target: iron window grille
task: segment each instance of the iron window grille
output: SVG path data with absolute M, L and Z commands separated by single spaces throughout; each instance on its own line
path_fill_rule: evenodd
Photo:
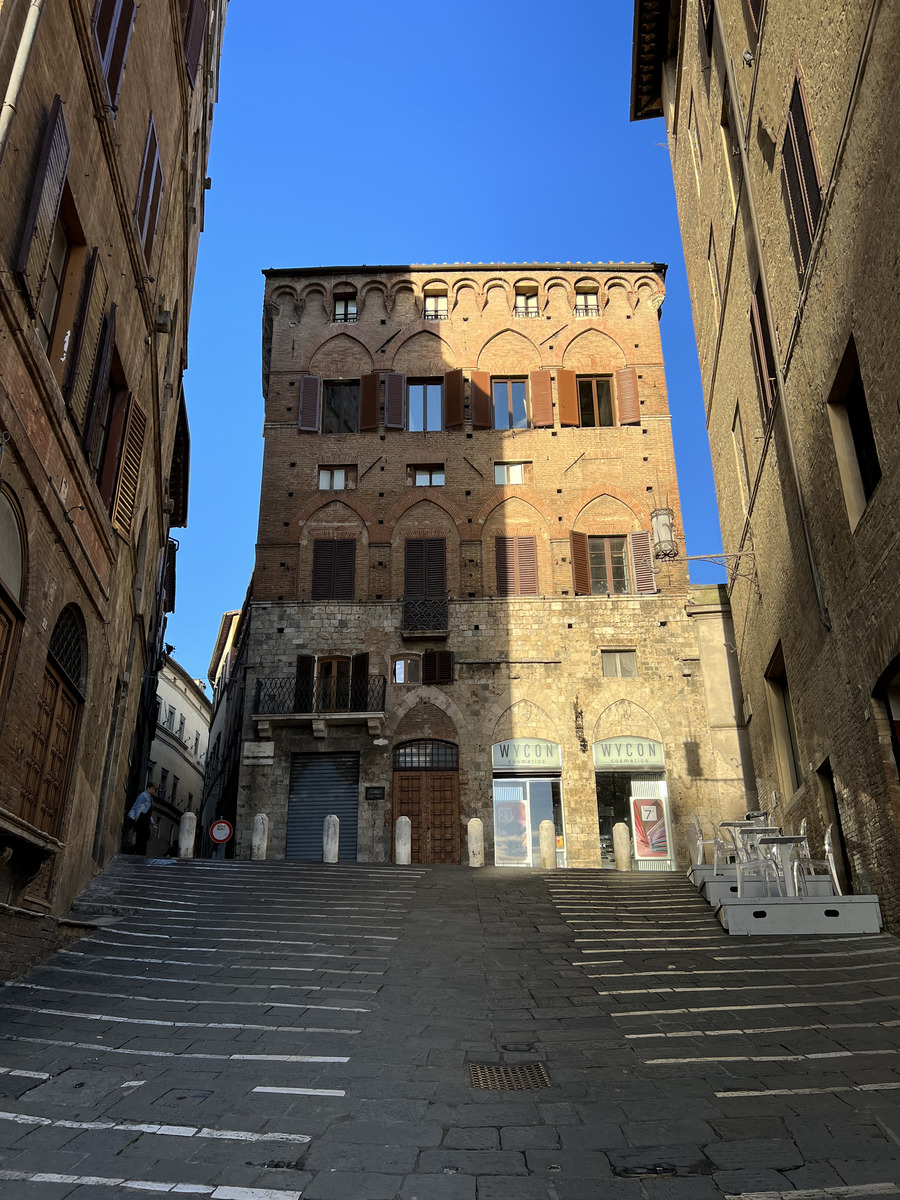
M 404 595 L 402 602 L 402 630 L 407 632 L 422 631 L 447 631 L 448 624 L 449 593 L 428 595 Z
M 434 739 L 423 739 L 397 746 L 394 752 L 394 770 L 435 770 L 454 771 L 458 770 L 458 745 Z
M 82 619 L 76 609 L 70 605 L 63 609 L 54 627 L 49 644 L 49 652 L 58 667 L 79 693 L 83 694 L 85 685 L 86 665 L 86 636 Z

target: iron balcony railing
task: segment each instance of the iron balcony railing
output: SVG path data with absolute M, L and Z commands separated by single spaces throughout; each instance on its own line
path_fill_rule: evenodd
M 599 309 L 597 305 L 576 305 L 574 312 L 576 317 L 599 317 Z
M 287 678 L 265 678 L 257 680 L 253 711 L 255 715 L 278 715 L 339 712 L 358 713 L 381 713 L 385 712 L 386 676 L 361 676 L 354 678 L 321 678 L 306 680 Z
M 537 318 L 542 314 L 536 309 L 513 308 L 513 316 L 516 318 Z
M 446 631 L 448 627 L 448 592 L 431 595 L 404 595 L 402 602 L 402 631 L 407 632 Z
M 335 314 L 333 320 L 334 323 L 357 323 L 358 319 L 358 315 L 354 313 L 352 314 Z
M 424 314 L 424 319 L 429 320 L 444 320 L 448 319 L 448 312 L 432 312 L 426 311 Z

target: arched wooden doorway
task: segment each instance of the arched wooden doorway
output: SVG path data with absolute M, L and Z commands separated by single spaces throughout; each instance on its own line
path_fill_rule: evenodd
M 393 783 L 393 828 L 399 816 L 407 816 L 411 822 L 412 842 L 411 861 L 422 864 L 441 863 L 459 864 L 461 843 L 458 763 L 458 747 L 452 743 L 433 739 L 422 739 L 403 743 L 395 748 Z

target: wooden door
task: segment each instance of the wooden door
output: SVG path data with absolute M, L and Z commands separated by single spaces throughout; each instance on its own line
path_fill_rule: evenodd
M 61 823 L 67 780 L 74 742 L 77 702 L 48 663 L 45 671 L 26 761 L 26 772 L 21 797 L 21 814 L 24 819 L 52 836 L 57 836 Z
M 459 864 L 461 838 L 460 829 L 458 772 L 416 771 L 397 771 L 393 778 L 393 828 L 399 816 L 407 816 L 411 823 L 411 861 L 420 864 L 443 863 Z

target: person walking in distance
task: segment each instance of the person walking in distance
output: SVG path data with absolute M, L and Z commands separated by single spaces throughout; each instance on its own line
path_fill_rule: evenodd
M 146 855 L 148 842 L 150 837 L 152 806 L 158 787 L 156 783 L 151 782 L 146 785 L 146 789 L 138 796 L 127 815 L 127 819 L 132 822 L 135 833 L 135 844 L 133 853 L 140 855 Z

